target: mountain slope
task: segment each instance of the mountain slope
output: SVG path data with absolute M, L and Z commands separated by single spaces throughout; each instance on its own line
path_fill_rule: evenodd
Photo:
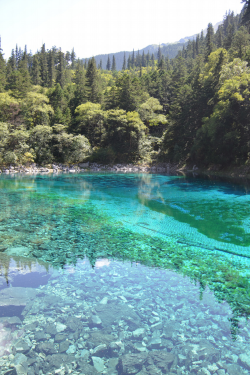
M 182 38 L 178 41 L 174 43 L 165 43 L 161 44 L 161 51 L 163 56 L 167 56 L 171 59 L 175 57 L 178 53 L 188 42 L 188 41 L 196 38 L 197 34 Z M 103 69 L 106 69 L 107 61 L 109 55 L 112 64 L 112 58 L 114 54 L 116 61 L 116 66 L 117 70 L 121 70 L 123 65 L 124 55 L 125 52 L 126 60 L 127 61 L 130 54 L 132 56 L 133 51 L 122 51 L 114 53 L 107 54 L 103 54 L 94 56 L 97 64 L 98 65 L 102 59 L 102 65 Z M 140 55 L 142 55 L 143 51 L 146 55 L 149 51 L 150 57 L 153 53 L 157 60 L 157 54 L 159 45 L 153 44 L 139 50 Z M 221 23 L 222 25 L 222 20 L 214 25 L 215 33 Z M 206 29 L 203 29 L 204 37 L 206 34 Z M 134 51 L 136 56 L 139 51 Z M 90 59 L 87 58 L 82 60 L 84 61 Z

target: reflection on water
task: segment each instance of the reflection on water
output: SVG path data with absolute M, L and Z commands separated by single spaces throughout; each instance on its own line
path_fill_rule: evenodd
M 248 208 L 249 197 L 247 188 L 217 182 L 156 175 L 93 174 L 75 175 L 0 178 L 0 339 L 1 373 L 5 373 L 14 366 L 18 374 L 140 374 L 233 374 L 250 373 L 249 328 L 246 321 L 250 314 L 249 253 L 250 216 Z

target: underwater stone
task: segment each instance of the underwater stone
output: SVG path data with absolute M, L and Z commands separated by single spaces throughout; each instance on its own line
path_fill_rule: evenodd
M 93 324 L 97 325 L 101 325 L 102 324 L 102 320 L 98 317 L 100 316 L 94 315 L 92 315 L 91 320 Z
M 34 288 L 14 287 L 9 287 L 11 288 L 6 288 L 0 291 L 0 306 L 26 306 L 29 300 L 35 298 L 37 292 Z
M 69 343 L 68 341 L 64 341 L 60 343 L 59 346 L 59 351 L 60 353 L 65 352 L 69 349 Z
M 63 331 L 67 328 L 67 326 L 59 322 L 57 323 L 56 324 L 56 329 L 58 333 L 62 332 Z
M 239 363 L 244 365 L 246 368 L 250 370 L 250 352 L 246 352 L 248 353 L 240 354 L 239 359 Z
M 22 322 L 19 317 L 13 316 L 15 317 L 1 317 L 0 319 L 0 323 L 3 323 L 9 325 L 18 325 L 22 324 Z
M 211 375 L 210 371 L 208 370 L 209 369 L 203 368 L 198 371 L 198 375 Z
M 81 352 L 81 355 L 80 356 L 84 358 L 86 357 L 86 359 L 89 355 L 89 351 L 85 349 L 84 348 Z
M 68 354 L 74 354 L 76 351 L 76 346 L 74 345 L 70 345 L 67 351 L 65 352 Z
M 106 305 L 108 301 L 108 297 L 104 297 L 99 303 L 105 305 Z
M 107 346 L 106 344 L 103 344 L 99 345 L 93 349 L 91 354 L 98 357 L 101 357 L 105 355 L 107 351 Z
M 163 323 L 159 322 L 158 323 L 151 325 L 151 330 L 158 330 L 162 329 L 162 324 Z
M 22 340 L 18 341 L 15 345 L 15 349 L 17 353 L 24 353 L 28 351 L 29 351 L 30 347 L 24 340 Z
M 100 372 L 104 371 L 105 367 L 104 366 L 104 362 L 101 358 L 93 356 L 92 358 L 93 364 L 95 368 L 98 372 Z
M 136 343 L 135 342 L 134 347 L 138 352 L 147 352 L 147 348 L 140 343 Z
M 18 365 L 23 363 L 27 361 L 28 358 L 23 354 L 21 353 L 17 353 L 15 356 L 13 361 L 14 365 Z
M 5 253 L 6 254 L 12 256 L 10 255 L 19 256 L 27 256 L 29 254 L 30 250 L 28 247 L 21 246 L 19 247 L 11 247 L 6 250 Z
M 160 337 L 156 338 L 154 338 L 149 341 L 149 344 L 152 348 L 157 349 L 155 348 L 160 348 L 162 345 L 162 341 Z
M 56 352 L 56 351 L 52 343 L 50 342 L 43 342 L 45 343 L 41 343 L 37 346 L 37 350 L 40 352 L 42 352 L 46 354 L 47 355 L 55 354 Z
M 121 369 L 121 373 L 128 374 L 135 374 L 141 370 L 147 358 L 147 353 L 140 353 L 136 354 L 132 353 L 134 354 L 127 354 L 119 358 L 118 367 L 120 371 Z
M 143 336 L 145 332 L 145 329 L 143 328 L 140 328 L 136 329 L 134 332 L 133 330 L 133 335 L 135 338 L 139 338 Z
M 224 369 L 221 369 L 217 371 L 217 374 L 220 375 L 225 375 L 226 373 Z
M 66 340 L 67 336 L 64 334 L 56 334 L 55 337 L 54 341 L 56 342 L 60 342 Z

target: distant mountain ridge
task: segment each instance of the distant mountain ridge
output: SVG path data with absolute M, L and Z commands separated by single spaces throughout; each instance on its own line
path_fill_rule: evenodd
M 193 35 L 182 38 L 178 41 L 173 43 L 163 43 L 159 46 L 161 46 L 161 51 L 163 56 L 168 56 L 170 60 L 175 57 L 178 53 L 187 44 L 189 40 L 194 40 L 199 33 Z M 106 54 L 102 54 L 94 56 L 94 57 L 98 66 L 102 59 L 102 65 L 103 69 L 106 69 L 107 61 L 109 55 L 111 63 L 112 63 L 113 54 L 115 56 L 116 64 L 116 69 L 121 70 L 123 65 L 124 57 L 124 52 L 126 57 L 126 62 L 130 54 L 132 56 L 133 51 L 123 51 L 114 53 Z M 154 55 L 157 60 L 157 56 L 159 45 L 155 44 L 151 44 L 144 48 L 139 50 L 139 54 L 143 55 L 143 50 L 145 54 L 150 53 L 150 55 L 154 54 Z M 216 32 L 220 24 L 222 24 L 222 20 L 214 25 L 214 31 Z M 204 37 L 206 34 L 206 29 L 203 29 Z M 88 58 L 84 58 L 83 61 L 90 59 Z M 138 53 L 136 50 L 135 55 Z

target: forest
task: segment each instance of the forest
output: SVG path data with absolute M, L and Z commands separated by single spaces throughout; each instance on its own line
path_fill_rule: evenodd
M 159 46 L 157 60 L 153 55 L 133 52 L 127 59 L 125 53 L 122 70 L 117 71 L 115 57 L 109 56 L 106 66 L 102 66 L 102 61 L 97 65 L 94 57 L 87 60 L 77 58 L 74 49 L 64 53 L 60 48 L 54 47 L 49 50 L 43 44 L 40 50 L 33 54 L 16 46 L 8 60 L 4 59 L 4 52 L 0 48 L 0 165 L 25 165 L 35 162 L 42 165 L 58 162 L 69 164 L 85 161 L 108 163 L 120 162 L 145 163 L 169 162 L 181 165 L 197 164 L 200 168 L 215 164 L 222 167 L 250 165 L 250 7 L 249 0 L 243 0 L 242 14 L 236 15 L 229 10 L 226 14 L 216 33 L 209 22 L 206 33 L 197 34 L 196 39 L 188 42 L 174 59 L 165 56 Z

